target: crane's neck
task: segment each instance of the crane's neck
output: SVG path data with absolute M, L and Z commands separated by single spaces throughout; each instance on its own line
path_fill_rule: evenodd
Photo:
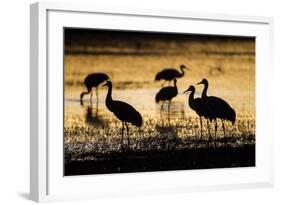
M 202 92 L 202 98 L 206 98 L 207 97 L 208 83 L 205 83 L 204 86 L 204 88 Z
M 91 89 L 88 89 L 87 92 L 82 92 L 80 95 L 80 100 L 83 100 L 83 96 L 86 94 L 89 94 L 91 91 Z
M 177 92 L 178 92 L 177 85 L 176 86 L 176 81 L 174 81 L 174 87 L 176 91 Z
M 180 67 L 182 68 L 180 68 L 181 72 L 180 76 L 184 76 L 185 72 L 184 73 L 184 68 Z
M 195 90 L 192 90 L 189 96 L 189 105 L 193 110 L 194 106 L 194 96 Z
M 110 111 L 113 105 L 111 104 L 113 104 L 112 95 L 112 85 L 108 85 L 108 90 L 106 98 L 106 106 Z

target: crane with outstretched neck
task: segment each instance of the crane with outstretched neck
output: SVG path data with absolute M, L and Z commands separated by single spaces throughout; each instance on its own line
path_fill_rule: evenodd
M 156 81 L 164 80 L 169 82 L 170 84 L 170 81 L 174 80 L 174 79 L 183 77 L 185 73 L 184 70 L 190 70 L 189 68 L 184 65 L 180 65 L 180 73 L 177 69 L 173 68 L 166 68 L 156 74 L 155 78 L 155 82 Z
M 202 117 L 205 117 L 207 120 L 208 131 L 209 137 L 208 144 L 210 140 L 209 119 L 209 112 L 210 112 L 208 107 L 204 101 L 200 98 L 194 98 L 195 91 L 195 87 L 191 85 L 184 93 L 190 92 L 190 94 L 188 100 L 189 107 L 196 112 L 199 117 L 200 121 L 200 140 L 202 140 L 202 135 L 203 137 L 202 130 L 203 129 L 202 122 Z

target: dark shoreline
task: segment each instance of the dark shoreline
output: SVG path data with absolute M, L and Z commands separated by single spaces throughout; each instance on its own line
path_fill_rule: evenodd
M 130 151 L 107 154 L 108 155 L 101 156 L 96 160 L 72 161 L 65 164 L 65 176 L 81 175 L 100 174 L 125 173 L 140 172 L 165 171 L 180 170 L 202 169 L 221 168 L 247 167 L 251 167 L 255 166 L 255 144 L 250 145 L 246 145 L 239 147 L 202 148 L 183 150 L 155 151 Z

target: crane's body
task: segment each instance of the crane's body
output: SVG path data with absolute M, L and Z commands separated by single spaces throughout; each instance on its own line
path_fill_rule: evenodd
M 90 102 L 92 102 L 92 88 L 95 87 L 96 89 L 96 93 L 97 101 L 98 103 L 98 86 L 105 81 L 109 79 L 109 76 L 107 74 L 101 73 L 93 73 L 88 75 L 87 75 L 85 79 L 84 80 L 84 84 L 87 89 L 87 91 L 86 92 L 82 92 L 80 96 L 80 102 L 82 106 L 83 104 L 83 96 L 86 94 L 90 94 L 91 92 Z
M 200 127 L 201 131 L 200 133 L 201 137 L 200 137 L 202 141 L 202 128 L 203 130 L 202 123 L 202 117 L 205 117 L 207 120 L 208 128 L 209 138 L 210 140 L 209 122 L 210 111 L 208 106 L 206 105 L 205 101 L 201 98 L 194 98 L 195 91 L 195 87 L 193 86 L 191 86 L 183 93 L 190 92 L 190 94 L 188 100 L 189 107 L 196 112 L 199 117 L 200 121 Z
M 177 89 L 173 86 L 168 86 L 170 87 L 163 87 L 156 95 L 155 100 L 158 104 L 161 101 L 170 101 L 175 97 L 176 97 L 178 93 Z
M 206 105 L 207 103 L 209 107 L 212 112 L 211 113 L 211 120 L 216 119 L 226 120 L 230 121 L 234 126 L 236 115 L 236 114 L 233 108 L 225 101 L 224 100 L 217 97 L 211 96 L 202 99 L 206 100 Z
M 141 114 L 132 106 L 125 102 L 114 100 L 112 98 L 112 84 L 110 81 L 106 81 L 108 82 L 103 86 L 107 86 L 108 88 L 108 92 L 106 98 L 106 105 L 107 109 L 113 113 L 122 123 L 122 132 L 121 147 L 122 149 L 123 137 L 124 130 L 124 126 L 125 124 L 127 129 L 128 143 L 128 147 L 129 145 L 129 128 L 127 123 L 129 123 L 140 128 L 142 126 L 143 122 L 143 120 Z
M 177 78 L 183 77 L 185 73 L 184 70 L 185 69 L 189 69 L 186 66 L 182 65 L 181 64 L 180 69 L 181 72 L 180 72 L 177 70 L 173 68 L 166 68 L 159 72 L 157 74 L 155 77 L 155 81 L 165 80 L 169 82 Z
M 133 107 L 127 103 L 120 101 L 113 100 L 110 102 L 109 103 L 107 99 L 106 102 L 106 106 L 108 109 L 109 110 L 114 113 L 114 114 L 119 120 L 123 122 L 130 123 L 135 126 L 140 127 L 142 126 L 142 117 L 140 113 Z
M 226 143 L 225 128 L 224 120 L 225 121 L 231 121 L 233 126 L 236 120 L 236 114 L 234 109 L 224 100 L 220 98 L 213 96 L 209 96 L 207 95 L 208 85 L 208 81 L 205 79 L 203 79 L 199 84 L 203 84 L 204 86 L 204 88 L 202 94 L 202 98 L 206 104 L 209 108 L 210 112 L 210 118 L 211 120 L 215 120 L 215 137 L 216 139 L 217 127 L 217 122 L 219 119 L 221 120 L 224 134 L 225 143 Z
M 169 102 L 168 107 L 168 115 L 170 111 L 170 104 L 172 99 L 178 95 L 178 91 L 176 83 L 178 82 L 176 81 L 178 80 L 174 79 L 174 86 L 170 86 L 161 88 L 157 94 L 156 95 L 155 99 L 156 103 L 159 103 L 161 101 L 163 102 L 161 106 L 160 115 L 163 108 L 165 102 L 167 101 Z
M 213 96 L 209 96 L 207 95 L 208 87 L 208 81 L 205 79 L 203 79 L 199 84 L 203 84 L 204 86 L 204 88 L 202 92 L 202 98 L 206 103 L 209 107 L 211 112 L 210 114 L 212 119 L 216 119 L 227 120 L 232 122 L 232 124 L 234 124 L 236 119 L 236 114 L 234 109 L 224 100 L 220 98 Z

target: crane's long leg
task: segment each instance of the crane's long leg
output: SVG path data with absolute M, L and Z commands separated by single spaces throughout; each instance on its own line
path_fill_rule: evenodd
M 207 123 L 208 135 L 208 145 L 209 147 L 210 139 L 210 130 L 209 119 L 207 119 Z
M 203 133 L 202 120 L 201 116 L 199 117 L 200 121 L 200 141 L 202 141 L 203 137 Z
M 200 126 L 200 139 L 196 140 L 195 138 L 196 141 L 195 142 L 195 148 L 196 148 L 199 142 L 202 141 L 202 120 L 201 116 L 199 116 Z
M 169 99 L 168 106 L 168 114 L 170 111 L 170 107 L 171 101 Z
M 91 114 L 93 109 L 92 105 L 91 103 L 88 107 L 91 111 Z
M 122 122 L 122 126 L 121 137 L 121 149 L 123 152 L 123 141 L 124 127 L 124 122 Z
M 226 141 L 225 128 L 224 121 L 222 119 L 222 124 L 224 135 L 224 142 L 226 146 Z
M 96 105 L 95 111 L 95 115 L 97 118 L 98 114 L 98 107 Z M 91 106 L 92 108 L 92 105 Z
M 169 99 L 168 106 L 168 121 L 170 124 L 170 107 L 171 101 Z
M 127 123 L 125 123 L 126 127 L 127 135 L 127 142 L 128 146 L 127 144 L 129 150 L 130 145 L 129 140 L 129 128 Z
M 98 111 L 99 98 L 98 93 L 98 87 L 96 87 L 96 105 Z
M 217 119 L 215 119 L 215 133 L 214 137 L 215 143 L 215 148 L 216 146 L 216 141 L 217 127 Z
M 160 108 L 160 117 L 162 120 L 162 113 L 163 107 L 165 103 L 165 102 L 164 100 Z
M 139 137 L 143 137 L 141 135 L 141 128 L 140 126 L 138 132 L 139 130 Z
M 92 94 L 92 90 L 91 88 L 90 95 L 90 104 L 92 104 L 92 98 L 93 92 Z

